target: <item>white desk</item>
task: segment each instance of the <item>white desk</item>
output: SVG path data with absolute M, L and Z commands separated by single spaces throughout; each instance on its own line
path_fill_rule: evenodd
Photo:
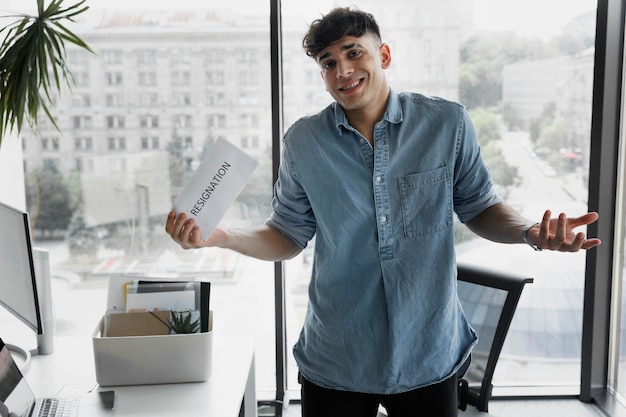
M 101 387 L 101 390 L 115 390 L 115 417 L 177 416 L 194 417 L 238 417 L 243 399 L 245 417 L 257 417 L 257 409 L 255 389 L 254 339 L 250 337 L 215 333 L 213 340 L 213 366 L 211 378 L 207 382 L 193 383 L 132 386 Z M 54 354 L 33 356 L 30 368 L 25 377 L 38 396 L 52 395 L 58 393 L 73 393 L 85 390 L 96 385 L 91 338 L 82 337 L 57 337 L 55 341 Z

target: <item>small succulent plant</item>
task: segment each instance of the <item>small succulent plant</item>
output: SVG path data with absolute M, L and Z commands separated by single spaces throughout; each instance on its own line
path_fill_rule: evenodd
M 200 318 L 198 318 L 194 321 L 192 321 L 192 311 L 171 311 L 170 329 L 176 334 L 182 334 L 197 333 L 200 328 Z

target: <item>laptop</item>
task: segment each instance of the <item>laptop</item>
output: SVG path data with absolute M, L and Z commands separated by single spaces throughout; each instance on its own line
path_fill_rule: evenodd
M 0 338 L 0 417 L 54 417 L 58 416 L 69 417 L 113 417 L 114 391 L 95 392 L 74 396 L 64 396 L 44 398 L 36 398 L 34 394 L 3 341 Z

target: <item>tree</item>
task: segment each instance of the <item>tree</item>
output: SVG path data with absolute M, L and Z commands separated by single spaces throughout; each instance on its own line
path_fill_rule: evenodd
M 480 34 L 472 37 L 462 45 L 460 53 L 461 61 L 459 72 L 459 91 L 460 101 L 469 108 L 497 106 L 502 98 L 502 73 L 505 65 L 517 62 L 541 59 L 557 54 L 553 47 L 540 40 L 520 38 L 511 33 Z
M 169 169 L 171 187 L 172 197 L 172 203 L 174 200 L 182 190 L 186 184 L 185 167 L 182 143 L 181 139 L 174 133 L 172 136 L 172 141 L 169 142 L 166 149 L 168 153 Z
M 534 145 L 538 147 L 537 143 L 540 137 L 542 131 L 544 127 L 552 123 L 556 116 L 556 103 L 553 101 L 549 101 L 551 102 L 545 103 L 540 116 L 531 120 L 529 128 L 530 138 Z
M 501 138 L 500 126 L 497 117 L 494 113 L 484 109 L 475 109 L 470 112 L 476 131 L 478 139 L 480 143 L 484 161 L 489 168 L 494 182 L 500 188 L 502 193 L 509 187 L 518 185 L 520 181 L 517 167 L 510 165 L 506 160 L 499 146 Z
M 542 126 L 539 137 L 536 144 L 536 147 L 546 149 L 551 154 L 559 154 L 561 150 L 567 147 L 567 131 L 564 120 L 559 117 L 546 120 Z
M 503 102 L 500 107 L 500 113 L 502 117 L 502 120 L 506 127 L 511 131 L 523 129 L 525 127 L 524 123 L 517 110 L 513 106 L 510 102 Z
M 100 240 L 96 232 L 87 228 L 83 216 L 82 211 L 76 211 L 69 224 L 67 234 L 67 238 L 70 254 L 75 257 L 88 256 L 95 254 L 100 246 Z
M 594 36 L 596 24 L 596 14 L 594 10 L 573 19 L 565 25 L 561 33 L 549 41 L 551 45 L 565 55 L 573 55 L 590 48 L 594 47 L 595 43 L 595 38 Z
M 73 214 L 74 209 L 71 205 L 70 193 L 62 175 L 52 166 L 46 166 L 43 168 L 33 172 L 28 177 L 26 182 L 27 192 L 27 204 L 30 213 L 34 213 L 31 217 L 31 227 L 35 230 L 39 230 L 45 234 L 60 231 L 65 231 L 69 225 Z
M 497 118 L 493 112 L 483 108 L 478 108 L 470 111 L 471 117 L 477 132 L 478 139 L 483 146 L 491 142 L 500 140 L 501 136 L 500 127 Z

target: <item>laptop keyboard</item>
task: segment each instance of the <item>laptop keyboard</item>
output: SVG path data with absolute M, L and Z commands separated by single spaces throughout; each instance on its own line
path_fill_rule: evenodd
M 38 417 L 76 417 L 78 414 L 78 408 L 80 397 L 76 396 L 77 397 L 51 398 L 46 398 L 42 400 L 42 404 L 39 412 Z

